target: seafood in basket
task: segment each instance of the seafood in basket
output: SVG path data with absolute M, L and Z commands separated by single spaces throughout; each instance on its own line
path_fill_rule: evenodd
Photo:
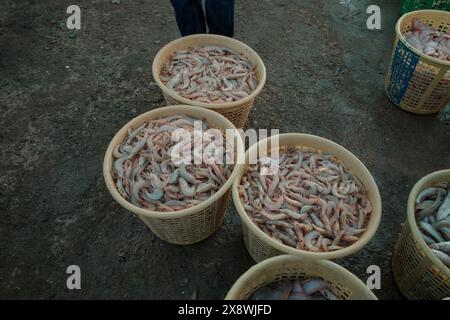
M 293 281 L 287 280 L 283 280 L 271 283 L 264 286 L 255 291 L 248 300 L 341 300 L 331 290 L 331 286 L 326 281 L 315 278 L 311 279 L 297 279 Z
M 112 173 L 115 186 L 122 196 L 136 206 L 159 212 L 179 211 L 196 205 L 206 200 L 219 190 L 227 180 L 233 170 L 233 166 L 229 160 L 233 158 L 232 149 L 222 145 L 223 143 L 221 132 L 216 129 L 212 130 L 206 120 L 196 119 L 183 115 L 176 115 L 149 121 L 137 128 L 129 128 L 127 137 L 113 149 L 114 160 Z M 195 161 L 187 162 L 181 157 L 184 151 L 191 150 L 192 146 L 201 147 L 200 151 L 205 151 L 211 143 L 215 144 L 214 153 L 200 152 Z M 184 136 L 181 140 L 173 137 L 179 128 L 183 130 L 178 132 Z M 211 137 L 204 139 L 207 132 Z M 195 144 L 195 141 L 201 141 L 200 145 Z M 202 133 L 202 137 L 198 136 L 198 132 Z M 196 130 L 199 124 L 201 130 Z
M 441 185 L 425 189 L 417 197 L 415 205 L 415 214 L 417 224 L 423 238 L 433 253 L 448 267 L 450 267 L 450 183 L 445 185 Z
M 273 239 L 283 244 L 297 249 L 315 252 L 330 252 L 339 250 L 349 246 L 358 241 L 365 231 L 372 212 L 372 205 L 368 197 L 367 191 L 360 181 L 339 161 L 330 154 L 325 154 L 310 148 L 290 148 L 284 151 L 280 151 L 279 157 L 261 157 L 256 165 L 248 165 L 238 188 L 240 200 L 246 212 L 253 222 L 259 228 Z M 271 175 L 263 175 L 272 169 L 275 162 L 278 169 L 276 173 Z
M 241 54 L 227 48 L 209 45 L 210 46 L 192 47 L 186 50 L 176 51 L 164 65 L 161 70 L 160 79 L 166 85 L 168 89 L 175 92 L 184 98 L 203 103 L 224 103 L 237 101 L 251 94 L 256 88 L 258 84 L 255 68 L 249 60 Z
M 418 18 L 413 18 L 411 30 L 402 34 L 410 45 L 427 55 L 436 58 L 446 61 L 450 61 L 450 34 L 448 31 L 447 33 L 436 30 L 434 27 L 428 25 Z

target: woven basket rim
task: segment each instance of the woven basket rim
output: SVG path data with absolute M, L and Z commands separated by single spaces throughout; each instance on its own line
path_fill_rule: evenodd
M 401 27 L 404 20 L 412 16 L 419 15 L 419 19 L 422 14 L 439 15 L 446 15 L 448 19 L 448 23 L 450 24 L 450 12 L 438 10 L 434 10 L 430 9 L 431 10 L 418 10 L 410 12 L 406 14 L 399 18 L 395 27 L 397 36 L 404 45 L 405 45 L 412 51 L 418 55 L 423 59 L 435 65 L 450 67 L 450 61 L 445 61 L 441 59 L 429 56 L 412 46 L 405 38 L 401 30 Z
M 331 260 L 340 258 L 354 254 L 363 248 L 374 236 L 380 224 L 382 213 L 382 206 L 380 194 L 376 183 L 366 166 L 352 153 L 347 149 L 332 141 L 318 136 L 300 133 L 289 133 L 267 138 L 250 147 L 246 154 L 246 164 L 249 153 L 257 149 L 259 145 L 267 143 L 270 145 L 270 140 L 277 137 L 280 139 L 280 146 L 283 146 L 282 140 L 291 138 L 300 140 L 305 139 L 310 139 L 311 141 L 324 143 L 331 149 L 340 151 L 357 164 L 369 181 L 369 185 L 365 185 L 368 191 L 371 190 L 374 196 L 371 200 L 374 210 L 372 213 L 366 230 L 358 241 L 343 249 L 331 252 L 313 252 L 294 248 L 275 241 L 254 224 L 246 212 L 240 200 L 238 188 L 246 168 L 245 165 L 239 168 L 238 174 L 232 188 L 233 201 L 237 211 L 243 223 L 249 228 L 253 235 L 257 236 L 261 240 L 275 249 L 284 253 L 308 259 L 326 259 Z M 333 154 L 331 150 L 327 150 L 328 153 Z M 299 146 L 303 145 L 299 142 Z
M 244 148 L 243 143 L 238 131 L 231 122 L 219 113 L 203 108 L 185 105 L 177 105 L 158 108 L 147 112 L 136 117 L 123 126 L 115 135 L 109 145 L 105 154 L 103 165 L 103 173 L 105 182 L 108 190 L 114 199 L 124 208 L 133 213 L 150 218 L 165 219 L 173 219 L 182 218 L 199 212 L 207 208 L 222 197 L 230 189 L 232 184 L 235 179 L 244 160 Z M 203 117 L 207 120 L 214 119 L 216 123 L 219 123 L 223 125 L 222 129 L 233 129 L 235 133 L 235 139 L 237 143 L 235 147 L 236 156 L 236 160 L 231 174 L 224 185 L 212 196 L 206 200 L 192 207 L 182 210 L 170 212 L 160 212 L 138 207 L 133 204 L 122 197 L 114 185 L 111 172 L 113 161 L 112 151 L 118 143 L 122 142 L 127 133 L 128 128 L 133 127 L 146 121 L 172 115 L 179 115 L 182 114 L 198 117 Z
M 421 235 L 420 231 L 418 228 L 415 217 L 415 202 L 418 194 L 426 188 L 436 183 L 446 181 L 450 182 L 450 169 L 434 172 L 424 177 L 416 183 L 411 191 L 408 199 L 407 210 L 407 222 L 410 228 L 412 236 L 413 236 L 425 254 L 427 258 L 431 260 L 437 267 L 449 277 L 450 277 L 450 269 L 439 259 L 434 255 L 430 249 Z
M 247 287 L 248 283 L 251 283 L 254 278 L 275 266 L 282 266 L 288 263 L 295 263 L 299 265 L 306 264 L 310 265 L 314 264 L 323 268 L 326 269 L 332 270 L 342 275 L 346 282 L 351 282 L 356 285 L 369 296 L 371 296 L 373 300 L 378 300 L 375 294 L 357 277 L 347 269 L 331 261 L 325 260 L 315 260 L 313 261 L 303 260 L 297 257 L 289 255 L 281 255 L 267 259 L 253 266 L 240 276 L 229 291 L 224 300 L 233 300 L 237 298 L 242 290 Z
M 179 38 L 172 41 L 159 50 L 154 59 L 152 65 L 152 75 L 159 88 L 163 91 L 163 93 L 185 105 L 192 105 L 200 107 L 205 107 L 211 109 L 218 109 L 236 107 L 252 101 L 261 93 L 266 81 L 266 68 L 261 58 L 251 47 L 236 39 L 224 36 L 211 34 L 196 34 Z M 246 56 L 245 51 L 251 52 L 256 57 L 256 67 L 262 70 L 262 72 L 258 73 L 258 84 L 255 90 L 249 95 L 237 101 L 224 103 L 207 103 L 199 102 L 185 98 L 170 90 L 162 83 L 158 70 L 158 66 L 163 54 L 175 45 L 182 44 L 191 40 L 196 40 L 200 44 L 209 44 L 211 40 L 217 40 L 217 39 L 234 44 L 241 48 L 240 53 Z

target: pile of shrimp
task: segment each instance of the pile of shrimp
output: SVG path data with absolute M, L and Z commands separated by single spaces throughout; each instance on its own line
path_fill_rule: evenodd
M 433 253 L 448 267 L 450 267 L 450 183 L 445 186 L 438 186 L 425 189 L 417 197 L 415 205 L 415 209 L 416 221 L 423 238 L 430 248 Z
M 284 280 L 272 283 L 260 288 L 253 293 L 249 300 L 341 300 L 332 292 L 329 284 L 323 280 L 314 278 L 315 279 L 298 279 L 294 281 Z
M 113 151 L 114 160 L 112 173 L 114 182 L 117 189 L 122 196 L 136 206 L 154 211 L 163 212 L 177 211 L 192 207 L 208 199 L 220 189 L 229 177 L 233 169 L 232 165 L 226 163 L 231 156 L 229 148 L 223 148 L 224 157 L 215 159 L 216 155 L 204 155 L 206 161 L 192 161 L 200 164 L 184 164 L 180 160 L 173 161 L 173 150 L 176 146 L 182 149 L 192 148 L 191 143 L 183 145 L 176 143 L 176 139 L 172 139 L 172 133 L 176 130 L 181 128 L 185 130 L 186 134 L 191 135 L 191 141 L 195 141 L 194 121 L 201 121 L 203 133 L 210 127 L 205 120 L 194 119 L 186 116 L 177 115 L 156 120 L 148 121 L 135 130 L 129 129 L 127 137 Z M 185 136 L 182 141 L 189 141 Z M 208 142 L 204 140 L 202 147 Z
M 168 89 L 174 91 L 182 97 L 195 101 L 206 103 L 221 103 L 237 101 L 249 95 L 256 89 L 257 85 L 256 71 L 250 61 L 242 55 L 230 49 L 213 46 L 205 46 L 201 47 L 189 48 L 188 50 L 175 52 L 162 68 L 160 76 L 161 81 L 166 85 Z
M 432 57 L 438 58 L 445 61 L 450 61 L 450 32 L 445 33 L 437 30 L 431 26 L 427 25 L 418 18 L 413 18 L 412 23 L 412 29 L 404 34 L 405 39 L 414 47 L 425 54 Z
M 302 250 L 317 252 L 326 252 L 340 250 L 356 242 L 365 231 L 372 211 L 371 203 L 368 198 L 366 189 L 358 179 L 354 176 L 336 159 L 332 155 L 320 153 L 310 149 L 298 149 L 292 148 L 280 153 L 279 159 L 271 158 L 260 158 L 257 165 L 248 165 L 239 187 L 240 199 L 246 212 L 251 219 L 259 228 L 273 239 L 283 244 Z M 270 171 L 273 163 L 278 163 L 279 167 L 277 174 L 271 175 L 262 175 L 261 173 Z

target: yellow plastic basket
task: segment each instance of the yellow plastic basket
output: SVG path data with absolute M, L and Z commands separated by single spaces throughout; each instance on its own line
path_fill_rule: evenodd
M 425 189 L 439 183 L 446 182 L 450 182 L 450 170 L 445 170 L 430 174 L 419 181 L 413 188 L 409 196 L 407 208 L 407 219 L 395 249 L 395 253 L 393 259 L 393 274 L 398 286 L 405 297 L 409 299 L 416 299 L 421 300 L 426 299 L 441 300 L 450 296 L 450 270 L 432 253 L 421 235 L 416 223 L 415 216 L 415 201 L 419 193 Z
M 235 179 L 244 157 L 244 147 L 239 133 L 229 120 L 217 113 L 207 109 L 191 106 L 182 105 L 159 108 L 138 116 L 125 125 L 113 138 L 106 152 L 103 165 L 103 172 L 106 185 L 113 198 L 123 207 L 136 215 L 161 239 L 174 244 L 187 245 L 199 242 L 211 236 L 223 222 L 232 183 Z M 235 130 L 235 138 L 234 136 L 236 163 L 231 175 L 223 186 L 210 198 L 193 207 L 184 210 L 173 212 L 157 212 L 135 206 L 122 197 L 114 185 L 112 177 L 113 150 L 128 134 L 128 128 L 136 128 L 150 120 L 180 114 L 200 119 L 205 119 L 211 127 L 222 130 L 231 129 Z
M 257 53 L 248 46 L 238 40 L 224 36 L 208 34 L 198 34 L 180 38 L 169 43 L 158 52 L 153 61 L 152 70 L 154 80 L 162 91 L 168 105 L 179 105 L 177 104 L 189 105 L 207 108 L 215 111 L 221 114 L 231 121 L 237 128 L 243 128 L 245 124 L 256 97 L 261 93 L 266 81 L 266 69 L 263 62 Z M 160 79 L 161 69 L 175 51 L 188 49 L 189 47 L 202 46 L 204 45 L 214 45 L 229 48 L 244 55 L 256 68 L 256 74 L 258 82 L 257 88 L 248 96 L 235 102 L 210 104 L 195 101 L 184 98 L 167 88 Z
M 450 12 L 434 10 L 420 10 L 406 14 L 399 19 L 396 26 L 396 38 L 390 66 L 385 83 L 385 90 L 388 97 L 394 104 L 407 111 L 418 114 L 431 114 L 436 113 L 443 109 L 450 101 L 450 61 L 445 61 L 428 56 L 418 50 L 409 44 L 402 34 L 412 29 L 412 19 L 416 17 L 429 25 L 434 27 L 440 31 L 446 31 L 450 30 Z
M 258 289 L 273 282 L 281 280 L 294 280 L 300 278 L 319 278 L 329 283 L 334 294 L 343 300 L 379 300 L 365 284 L 354 275 L 344 268 L 330 261 L 305 261 L 296 257 L 287 255 L 283 255 L 268 259 L 252 267 L 239 278 L 227 294 L 225 300 L 246 300 Z
M 360 250 L 369 242 L 376 232 L 380 222 L 382 210 L 381 200 L 378 188 L 373 178 L 368 170 L 358 158 L 346 149 L 339 145 L 329 140 L 316 136 L 298 133 L 284 134 L 265 139 L 254 145 L 246 152 L 246 163 L 249 163 L 249 153 L 256 154 L 261 146 L 268 146 L 268 150 L 271 150 L 272 139 L 279 139 L 280 151 L 289 147 L 303 148 L 301 147 L 313 148 L 320 151 L 331 154 L 344 163 L 355 176 L 359 178 L 368 191 L 368 196 L 372 204 L 373 210 L 366 230 L 358 241 L 343 249 L 332 252 L 313 252 L 301 250 L 279 243 L 270 237 L 256 226 L 245 211 L 239 196 L 238 187 L 245 172 L 247 166 L 241 166 L 235 180 L 232 189 L 234 203 L 238 213 L 242 221 L 243 231 L 246 248 L 253 259 L 258 262 L 277 255 L 288 254 L 307 259 L 327 259 L 331 260 L 345 257 L 353 254 Z

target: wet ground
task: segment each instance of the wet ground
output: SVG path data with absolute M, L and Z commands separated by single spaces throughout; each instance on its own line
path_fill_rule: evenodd
M 106 1 L 82 0 L 71 3 L 81 6 L 82 30 L 69 32 L 65 26 L 67 3 L 59 1 L 20 1 L 5 0 L 0 3 L 0 262 L 0 298 L 55 298 L 222 299 L 237 278 L 253 264 L 244 246 L 239 218 L 230 202 L 226 222 L 215 235 L 200 244 L 187 247 L 174 246 L 158 240 L 139 220 L 115 203 L 106 190 L 101 171 L 104 152 L 115 132 L 131 119 L 144 112 L 165 105 L 161 93 L 152 85 L 151 62 L 157 51 L 167 42 L 179 36 L 169 0 Z M 338 261 L 365 282 L 368 265 L 379 265 L 382 272 L 381 289 L 374 292 L 381 299 L 401 299 L 393 280 L 390 266 L 393 249 L 405 217 L 406 201 L 410 190 L 417 180 L 431 172 L 450 167 L 450 129 L 447 116 L 418 116 L 407 113 L 393 106 L 384 95 L 383 83 L 389 60 L 400 1 L 297 1 L 279 0 L 237 1 L 235 36 L 255 49 L 266 63 L 268 82 L 250 116 L 248 128 L 279 128 L 281 132 L 304 132 L 329 138 L 348 148 L 366 164 L 378 183 L 383 203 L 383 218 L 377 234 L 367 247 L 355 256 Z M 379 4 L 382 11 L 382 31 L 369 31 L 366 27 L 366 9 L 369 4 Z M 69 291 L 66 287 L 66 268 L 71 264 L 80 265 L 82 274 L 82 290 Z

